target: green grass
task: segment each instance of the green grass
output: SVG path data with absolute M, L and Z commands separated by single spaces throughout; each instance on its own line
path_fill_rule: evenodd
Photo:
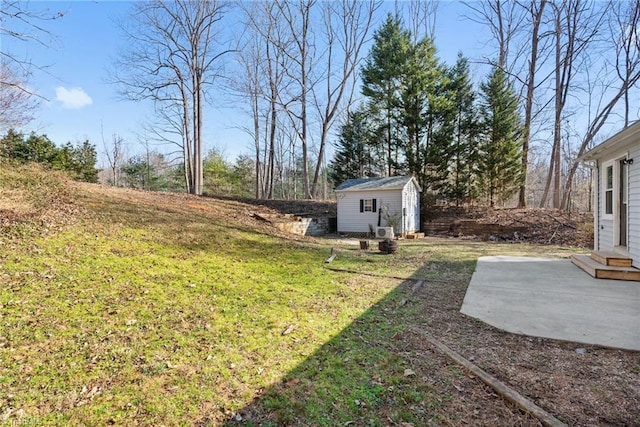
M 463 241 L 452 239 L 441 239 L 428 241 L 404 241 L 400 244 L 398 253 L 391 256 L 381 254 L 375 247 L 365 252 L 352 246 L 342 246 L 338 259 L 330 265 L 336 268 L 397 277 L 416 278 L 430 280 L 455 280 L 461 276 L 465 277 L 473 272 L 478 257 L 494 255 L 527 256 L 557 257 L 564 258 L 577 251 L 572 248 L 556 246 L 542 246 L 523 243 L 517 244 L 508 243 L 504 244 L 487 242 Z
M 330 272 L 322 267 L 327 251 L 248 230 L 234 228 L 194 212 L 188 219 L 169 210 L 121 201 L 89 199 L 87 205 L 95 204 L 96 214 L 51 236 L 13 241 L 12 250 L 0 253 L 0 302 L 2 329 L 0 347 L 0 419 L 9 422 L 19 416 L 39 425 L 129 425 L 136 421 L 149 425 L 195 423 L 202 419 L 219 420 L 248 404 L 259 392 L 280 380 L 363 313 L 393 290 L 391 283 L 381 286 L 369 282 L 353 287 L 347 275 Z M 294 332 L 281 334 L 291 324 Z
M 28 424 L 37 425 L 219 425 L 237 420 L 244 425 L 344 425 L 351 422 L 373 426 L 433 419 L 439 408 L 451 399 L 417 377 L 405 375 L 412 362 L 395 348 L 394 337 L 409 325 L 420 306 L 406 302 L 410 282 L 326 270 L 324 261 L 335 242 L 308 242 L 283 239 L 187 206 L 183 200 L 169 198 L 163 205 L 82 187 L 75 189 L 76 201 L 89 212 L 79 221 L 40 237 L 28 233 L 0 250 L 0 425 Z M 446 241 L 404 244 L 395 256 L 385 256 L 344 245 L 331 267 L 454 282 L 465 287 L 479 255 L 500 253 L 535 254 L 543 250 L 525 245 L 468 244 Z M 8 177 L 0 178 L 0 190 L 7 188 Z M 222 201 L 202 201 L 213 209 Z M 453 369 L 447 374 L 454 380 L 460 373 Z M 558 256 L 566 254 L 562 248 L 551 249 Z

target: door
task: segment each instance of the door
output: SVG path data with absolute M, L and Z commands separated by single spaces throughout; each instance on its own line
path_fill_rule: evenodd
M 628 245 L 627 239 L 628 231 L 628 210 L 627 206 L 628 204 L 627 200 L 628 178 L 628 163 L 626 158 L 619 161 L 619 191 L 618 198 L 619 202 L 618 213 L 618 246 L 621 248 L 626 249 Z

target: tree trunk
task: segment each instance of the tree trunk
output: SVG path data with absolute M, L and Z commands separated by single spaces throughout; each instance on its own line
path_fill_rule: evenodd
M 536 71 L 538 54 L 539 36 L 539 31 L 546 0 L 540 0 L 539 9 L 535 9 L 536 2 L 532 1 L 530 6 L 532 21 L 531 54 L 529 64 L 529 72 L 527 78 L 527 93 L 525 103 L 525 116 L 523 142 L 522 157 L 523 176 L 521 185 L 519 191 L 518 208 L 526 208 L 526 184 L 528 164 L 528 158 L 531 133 L 532 116 Z

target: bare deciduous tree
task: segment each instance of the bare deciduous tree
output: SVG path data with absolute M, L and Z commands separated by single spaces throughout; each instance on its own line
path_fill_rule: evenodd
M 0 0 L 0 38 L 5 46 L 0 51 L 0 127 L 12 127 L 25 125 L 33 119 L 33 112 L 39 103 L 37 98 L 43 98 L 31 89 L 28 84 L 29 78 L 35 69 L 44 69 L 44 64 L 35 65 L 29 57 L 17 54 L 15 49 L 9 49 L 5 47 L 10 44 L 36 44 L 49 48 L 57 40 L 46 27 L 49 22 L 63 17 L 63 12 L 52 12 L 47 9 L 31 9 L 28 2 L 13 0 Z
M 110 174 L 109 175 L 108 180 L 110 184 L 117 187 L 121 185 L 121 181 L 120 177 L 121 167 L 125 160 L 124 147 L 124 139 L 120 136 L 116 134 L 112 134 L 111 142 L 109 144 L 105 139 L 102 125 L 101 127 L 101 131 L 104 153 L 107 160 Z
M 315 45 L 314 36 L 311 30 L 311 12 L 317 0 L 303 0 L 296 2 L 292 2 L 285 0 L 276 0 L 276 4 L 289 36 L 290 40 L 273 40 L 276 47 L 288 58 L 290 66 L 284 69 L 288 76 L 295 84 L 296 88 L 291 97 L 287 97 L 287 101 L 281 103 L 289 117 L 300 141 L 302 158 L 302 179 L 304 198 L 311 198 L 309 179 L 309 125 L 308 102 L 312 84 L 310 77 L 311 69 L 314 65 L 315 52 L 313 50 Z M 295 103 L 290 103 L 288 99 L 294 99 Z
M 23 126 L 30 122 L 33 118 L 34 111 L 38 104 L 38 100 L 32 94 L 28 89 L 26 76 L 21 74 L 11 67 L 4 59 L 0 59 L 0 129 Z
M 29 2 L 17 0 L 0 0 L 0 40 L 9 41 L 13 41 L 19 43 L 35 43 L 47 48 L 55 41 L 55 37 L 46 27 L 47 23 L 65 16 L 61 11 L 53 12 L 48 9 L 43 9 L 39 10 L 30 8 Z M 21 74 L 28 74 L 34 65 L 28 57 L 22 57 L 11 50 L 4 48 L 0 52 L 0 59 L 11 67 L 16 67 L 21 69 Z M 39 67 L 44 66 L 40 63 Z
M 603 15 L 610 19 L 611 33 L 611 38 L 603 49 L 607 51 L 616 51 L 612 63 L 606 63 L 602 74 L 593 79 L 587 79 L 588 86 L 586 92 L 590 100 L 595 96 L 600 96 L 595 105 L 595 112 L 592 117 L 570 164 L 564 186 L 561 208 L 567 209 L 570 205 L 575 176 L 580 165 L 579 158 L 593 143 L 596 137 L 621 101 L 623 101 L 623 115 L 626 125 L 629 119 L 629 92 L 640 83 L 640 41 L 638 37 L 638 25 L 640 2 L 636 0 L 625 3 L 624 7 L 617 7 L 615 2 L 607 9 L 608 13 Z M 597 81 L 600 87 L 596 88 L 592 80 Z
M 609 26 L 616 57 L 616 71 L 619 78 L 622 83 L 628 82 L 633 76 L 635 70 L 637 69 L 640 58 L 640 0 L 612 2 L 612 18 L 610 21 Z M 624 127 L 628 126 L 630 122 L 630 92 L 628 89 L 624 94 Z
M 325 159 L 325 155 L 329 134 L 337 116 L 351 105 L 356 84 L 357 70 L 361 62 L 363 46 L 368 39 L 371 26 L 375 11 L 379 8 L 381 2 L 372 0 L 368 1 L 354 2 L 345 0 L 334 2 L 328 2 L 324 7 L 323 12 L 324 34 L 326 42 L 326 51 L 321 60 L 325 66 L 319 74 L 320 85 L 312 87 L 315 108 L 320 119 L 320 136 L 317 161 L 311 188 L 311 196 L 316 198 L 320 195 L 318 186 Z M 326 190 L 323 195 L 326 199 Z
M 488 27 L 497 45 L 497 64 L 493 57 L 485 58 L 485 62 L 500 67 L 511 77 L 514 73 L 514 68 L 517 63 L 516 59 L 522 57 L 527 45 L 517 43 L 517 35 L 521 30 L 522 26 L 525 21 L 525 16 L 526 10 L 519 6 L 517 2 L 505 0 L 484 0 L 478 3 L 472 2 L 463 2 L 473 13 L 470 19 Z
M 555 43 L 554 90 L 554 113 L 553 144 L 545 189 L 540 202 L 541 207 L 546 205 L 548 194 L 551 189 L 552 195 L 551 199 L 553 208 L 560 208 L 561 204 L 562 148 L 562 122 L 565 118 L 565 109 L 569 95 L 575 84 L 575 78 L 580 66 L 584 64 L 581 58 L 582 54 L 586 52 L 588 47 L 593 44 L 603 22 L 604 11 L 594 7 L 589 1 L 577 0 L 564 0 L 560 2 L 553 0 L 550 4 L 553 11 L 553 19 Z
M 162 110 L 164 104 L 176 106 L 179 114 L 171 119 L 178 121 L 182 140 L 187 192 L 201 195 L 203 188 L 202 165 L 203 158 L 202 147 L 203 107 L 208 90 L 220 75 L 220 58 L 230 51 L 220 45 L 220 22 L 224 15 L 225 7 L 221 1 L 155 0 L 150 2 L 136 3 L 129 26 L 124 28 L 129 48 L 117 62 L 113 80 L 122 88 L 122 95 L 131 100 L 150 99 Z
M 529 150 L 533 117 L 534 95 L 536 87 L 536 77 L 538 69 L 538 59 L 541 47 L 540 46 L 541 37 L 540 32 L 547 0 L 541 0 L 537 1 L 531 1 L 524 4 L 528 11 L 528 16 L 531 33 L 530 42 L 530 53 L 526 80 L 525 113 L 523 128 L 523 134 L 522 164 L 524 174 L 519 191 L 518 203 L 518 207 L 522 208 L 526 207 L 526 185 Z
M 435 42 L 437 17 L 437 13 L 440 2 L 439 0 L 414 0 L 409 2 L 403 2 L 402 5 L 406 7 L 406 14 L 408 25 L 413 37 L 413 43 L 416 44 L 423 38 L 428 38 Z

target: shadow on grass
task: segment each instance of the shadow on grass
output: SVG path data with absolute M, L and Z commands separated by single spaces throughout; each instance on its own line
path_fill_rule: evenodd
M 482 382 L 430 345 L 413 327 L 426 330 L 438 337 L 453 335 L 465 340 L 487 327 L 458 313 L 468 284 L 468 279 L 447 283 L 428 282 L 419 290 L 413 292 L 414 279 L 402 282 L 382 300 L 373 306 L 278 381 L 263 391 L 249 404 L 242 408 L 226 410 L 221 424 L 226 427 L 243 426 L 399 426 L 405 427 L 453 425 L 539 426 L 539 420 L 508 403 Z M 197 425 L 220 425 L 220 414 L 209 414 Z M 442 268 L 451 268 L 452 262 L 443 262 Z M 460 268 L 467 268 L 466 263 L 461 263 Z
M 433 260 L 411 272 L 397 273 L 398 277 L 413 277 L 406 281 L 376 277 L 355 275 L 340 281 L 347 286 L 357 286 L 360 279 L 370 286 L 377 284 L 392 289 L 389 293 L 298 365 L 265 389 L 252 391 L 257 397 L 245 407 L 217 407 L 200 415 L 197 425 L 265 426 L 311 425 L 315 426 L 452 425 L 473 419 L 474 412 L 483 409 L 478 400 L 459 399 L 462 390 L 480 390 L 485 395 L 489 395 L 478 382 L 465 376 L 459 368 L 439 353 L 417 346 L 409 327 L 416 325 L 437 328 L 456 318 L 472 271 L 468 261 L 443 261 Z M 287 270 L 292 289 L 301 286 L 297 274 L 311 265 L 320 266 L 322 253 L 318 249 L 306 250 L 301 242 L 286 242 L 267 233 L 262 234 L 250 225 L 229 225 L 221 218 L 175 204 L 161 207 L 155 205 L 118 201 L 117 206 L 109 205 L 108 219 L 146 230 L 150 228 L 160 231 L 151 237 L 160 243 L 190 251 L 218 252 L 229 259 L 274 256 L 279 268 Z M 361 271 L 368 271 L 367 262 L 383 275 L 395 275 L 393 256 L 375 255 L 372 261 L 362 259 L 351 263 Z M 411 292 L 416 278 L 432 276 L 450 279 L 450 283 L 427 282 L 423 291 Z M 290 343 L 292 355 L 296 355 L 296 331 L 278 337 Z M 296 246 L 296 254 L 292 256 L 284 245 Z M 509 410 L 498 409 L 503 412 L 502 419 L 509 419 Z M 176 221 L 176 213 L 185 216 L 184 222 Z M 225 239 L 233 239 L 233 245 L 224 246 Z M 284 261 L 278 255 L 281 250 L 288 258 Z M 330 273 L 342 278 L 347 273 Z M 499 399 L 496 405 L 505 407 Z M 248 390 L 253 384 L 245 384 Z
M 224 425 L 228 426 L 337 425 L 387 425 L 389 420 L 411 422 L 417 422 L 424 418 L 421 414 L 431 413 L 437 400 L 428 386 L 416 384 L 413 379 L 414 374 L 406 374 L 412 367 L 399 351 L 402 329 L 406 327 L 416 306 L 406 299 L 414 281 L 404 281 L 385 298 L 371 308 L 275 384 L 265 391 L 248 406 L 227 415 Z
M 506 425 L 523 415 L 499 399 L 478 380 L 463 374 L 462 369 L 445 356 L 425 345 L 422 339 L 410 330 L 411 326 L 426 327 L 435 329 L 454 321 L 451 317 L 461 316 L 458 311 L 466 289 L 469 275 L 464 274 L 467 279 L 448 284 L 425 283 L 425 289 L 413 291 L 416 280 L 397 281 L 398 285 L 383 299 L 372 307 L 277 382 L 264 391 L 247 406 L 225 414 L 223 426 L 380 426 L 393 425 L 408 426 L 455 425 L 473 420 L 482 424 L 483 420 L 476 415 L 481 414 Z M 483 399 L 489 399 L 494 407 L 484 408 Z M 452 266 L 452 262 L 442 262 L 440 268 L 447 269 Z M 212 425 L 214 417 L 203 421 L 200 425 Z M 468 265 L 462 262 L 456 267 L 467 271 Z M 479 395 L 481 399 L 469 399 L 469 395 Z M 429 326 L 427 319 L 434 319 L 434 324 Z

